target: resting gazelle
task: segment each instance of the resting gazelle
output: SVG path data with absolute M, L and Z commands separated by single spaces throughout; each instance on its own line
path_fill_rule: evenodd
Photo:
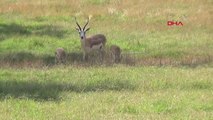
M 121 60 L 121 50 L 119 46 L 115 45 L 111 45 L 110 48 L 110 54 L 113 62 L 115 63 L 119 63 Z
M 78 27 L 76 27 L 76 29 L 79 33 L 81 41 L 81 47 L 83 51 L 83 60 L 86 60 L 86 58 L 90 52 L 95 51 L 99 51 L 101 53 L 101 57 L 103 61 L 104 53 L 105 45 L 107 40 L 106 39 L 105 35 L 101 34 L 97 34 L 89 37 L 86 37 L 86 32 L 91 28 L 87 28 L 86 30 L 86 26 L 87 26 L 89 22 L 89 18 L 88 18 L 86 23 L 82 29 L 81 27 L 77 21 L 75 17 L 75 20 Z
M 57 64 L 60 63 L 58 64 L 62 63 L 65 64 L 66 60 L 66 53 L 64 49 L 62 48 L 57 48 L 55 52 L 55 63 Z

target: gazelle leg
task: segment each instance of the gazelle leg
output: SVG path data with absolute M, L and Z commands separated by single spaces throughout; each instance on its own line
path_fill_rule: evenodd
M 83 53 L 83 61 L 85 61 L 85 60 L 86 55 L 84 51 Z
M 83 61 L 87 61 L 88 58 L 88 54 L 85 52 L 83 52 Z
M 101 62 L 103 62 L 105 56 L 105 52 L 104 49 L 102 49 L 100 50 Z

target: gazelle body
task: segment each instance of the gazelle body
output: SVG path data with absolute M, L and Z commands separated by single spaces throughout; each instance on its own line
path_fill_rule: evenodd
M 81 47 L 83 51 L 83 60 L 85 60 L 88 54 L 93 51 L 99 51 L 101 54 L 102 59 L 103 59 L 105 46 L 106 42 L 107 41 L 105 36 L 102 34 L 98 34 L 88 37 L 86 37 L 86 33 L 90 28 L 85 29 L 89 22 L 89 18 L 87 21 L 87 22 L 83 28 L 83 30 L 80 26 L 76 20 L 76 23 L 78 27 L 78 28 L 75 29 L 79 32 L 79 33 L 81 41 Z
M 57 48 L 55 52 L 55 63 L 65 63 L 66 61 L 66 54 L 64 49 L 62 48 Z
M 112 59 L 112 61 L 116 63 L 120 62 L 121 58 L 121 50 L 119 46 L 115 45 L 111 45 L 110 48 L 110 52 Z

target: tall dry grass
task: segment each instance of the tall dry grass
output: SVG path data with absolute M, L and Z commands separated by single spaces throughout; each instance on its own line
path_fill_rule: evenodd
M 157 24 L 159 27 L 163 27 L 167 20 L 172 20 L 183 21 L 185 26 L 189 27 L 198 26 L 207 26 L 213 28 L 210 26 L 212 23 L 213 13 L 212 2 L 208 0 L 199 1 L 197 0 L 163 0 L 157 1 L 151 0 L 131 0 L 133 1 L 127 0 L 78 0 L 80 1 L 72 0 L 46 0 L 30 1 L 26 0 L 12 1 L 2 0 L 4 1 L 0 1 L 0 14 L 18 14 L 25 17 L 51 16 L 87 16 L 91 15 L 94 17 L 100 16 L 109 17 L 114 15 L 121 18 L 126 22 L 134 23 L 132 28 L 127 27 L 131 30 L 141 24 L 143 27 L 147 27 L 146 24 L 148 22 L 153 22 L 153 26 Z M 103 21 L 105 25 L 107 23 L 109 24 L 113 22 L 108 19 L 108 21 Z M 122 26 L 126 26 L 124 25 L 121 23 Z

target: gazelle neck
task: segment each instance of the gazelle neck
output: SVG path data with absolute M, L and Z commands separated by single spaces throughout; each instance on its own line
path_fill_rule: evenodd
M 86 36 L 84 36 L 82 40 L 80 37 L 81 41 L 81 44 L 82 48 L 85 48 Z

